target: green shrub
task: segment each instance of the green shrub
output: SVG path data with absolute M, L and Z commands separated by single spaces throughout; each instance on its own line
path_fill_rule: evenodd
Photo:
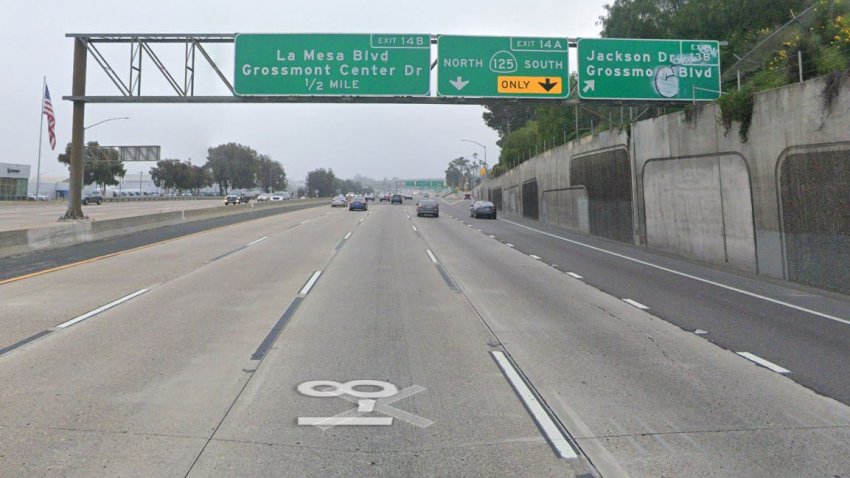
M 721 119 L 727 133 L 731 129 L 732 123 L 736 121 L 740 123 L 739 130 L 739 136 L 742 142 L 746 142 L 748 133 L 752 120 L 754 104 L 754 95 L 752 89 L 748 88 L 739 91 L 735 90 L 723 96 L 718 100 L 721 110 Z
M 840 47 L 836 46 L 831 46 L 820 49 L 816 57 L 816 67 L 818 75 L 826 75 L 833 72 L 843 71 L 848 69 L 848 59 L 843 53 Z

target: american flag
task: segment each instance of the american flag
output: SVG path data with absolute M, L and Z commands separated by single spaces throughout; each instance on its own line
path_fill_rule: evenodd
M 45 82 L 45 85 L 43 107 L 43 114 L 47 115 L 49 140 L 52 150 L 55 150 L 56 141 L 55 130 L 55 118 L 51 100 L 48 88 Z

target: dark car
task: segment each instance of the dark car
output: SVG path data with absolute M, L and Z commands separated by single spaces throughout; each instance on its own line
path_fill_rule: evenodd
M 235 194 L 230 194 L 226 196 L 225 203 L 226 206 L 232 204 L 237 205 L 235 204 L 240 204 L 240 196 Z
M 390 200 L 391 204 L 403 204 L 403 199 L 401 195 L 399 194 L 393 194 Z
M 424 199 L 418 202 L 417 209 L 417 216 L 420 217 L 426 215 L 431 215 L 435 217 L 439 217 L 439 204 L 434 200 Z
M 103 202 L 103 196 L 98 192 L 92 192 L 82 199 L 82 204 L 85 205 L 92 203 L 99 205 Z
M 240 201 L 240 203 L 245 204 L 249 203 L 252 198 L 252 196 L 246 193 L 242 193 L 239 197 Z
M 485 217 L 496 219 L 497 215 L 495 206 L 492 202 L 486 201 L 475 201 L 470 208 L 470 216 L 474 218 Z
M 368 207 L 368 204 L 363 196 L 355 196 L 349 203 L 349 211 L 358 210 L 366 211 Z

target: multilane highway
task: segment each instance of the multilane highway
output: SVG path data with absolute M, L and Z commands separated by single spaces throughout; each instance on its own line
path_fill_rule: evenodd
M 464 202 L 445 204 L 440 218 L 416 218 L 414 206 L 372 205 L 368 212 L 311 208 L 226 226 L 0 285 L 0 402 L 0 476 L 700 476 L 850 476 L 850 412 L 845 381 L 816 393 L 817 376 L 799 360 L 748 347 L 773 340 L 781 353 L 795 349 L 800 357 L 823 355 L 827 372 L 848 363 L 847 324 L 824 317 L 846 318 L 847 303 L 839 296 L 774 298 L 775 285 L 608 243 L 592 242 L 516 220 L 471 220 Z M 739 328 L 746 349 L 730 346 L 726 324 Z M 668 269 L 731 286 L 750 295 L 671 273 Z M 707 302 L 728 293 L 711 323 Z M 702 335 L 679 321 L 707 327 Z M 623 281 L 633 282 L 628 294 L 621 291 Z M 692 301 L 692 312 L 675 300 Z

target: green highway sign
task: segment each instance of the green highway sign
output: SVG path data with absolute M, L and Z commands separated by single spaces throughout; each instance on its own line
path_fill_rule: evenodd
M 443 188 L 443 180 L 407 180 L 404 182 L 405 187 L 410 187 L 433 188 Z
M 438 59 L 437 92 L 439 96 L 467 97 L 526 98 L 566 98 L 569 92 L 568 75 L 568 62 L 569 44 L 567 38 L 507 37 L 480 37 L 443 35 L 438 38 Z
M 578 96 L 582 99 L 644 100 L 670 101 L 683 100 L 711 101 L 719 98 L 721 88 L 719 46 L 718 41 L 686 40 L 593 39 L 582 38 L 577 41 L 578 74 Z
M 319 96 L 427 96 L 430 91 L 430 34 L 238 34 L 235 38 L 235 65 L 234 88 L 236 94 L 268 96 L 278 95 Z

